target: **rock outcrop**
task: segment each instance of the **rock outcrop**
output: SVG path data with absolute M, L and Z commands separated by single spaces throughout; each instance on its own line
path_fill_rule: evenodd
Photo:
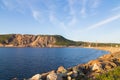
M 55 45 L 55 41 L 56 41 L 54 37 L 52 36 L 43 36 L 37 35 L 39 36 L 29 35 L 13 35 L 13 37 L 9 43 L 15 45 L 13 46 L 24 47 L 51 47 L 54 43 Z
M 0 47 L 2 47 L 3 46 L 0 42 Z
M 41 75 L 39 74 L 37 74 L 33 76 L 30 80 L 40 80 L 41 79 Z
M 57 73 L 56 75 L 55 71 L 52 71 L 47 75 L 46 80 L 57 80 Z
M 57 71 L 57 73 L 66 73 L 68 71 L 62 66 L 60 66 Z

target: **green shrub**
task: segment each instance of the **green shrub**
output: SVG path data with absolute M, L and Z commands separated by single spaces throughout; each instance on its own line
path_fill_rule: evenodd
M 9 40 L 12 36 L 13 35 L 9 34 L 7 35 L 0 35 L 0 43 L 4 43 Z
M 110 71 L 109 71 L 106 73 L 96 76 L 96 80 L 120 80 L 120 65 L 118 68 L 117 66 L 114 70 Z

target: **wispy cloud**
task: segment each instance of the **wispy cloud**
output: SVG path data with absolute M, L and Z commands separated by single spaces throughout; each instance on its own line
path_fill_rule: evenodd
M 7 0 L 2 0 L 2 2 L 4 6 L 5 7 L 10 10 L 14 8 L 13 4 L 11 4 L 13 3 Z
M 74 17 L 69 21 L 68 26 L 74 26 L 78 21 L 79 20 L 75 17 Z
M 72 26 L 76 24 L 77 22 L 78 21 L 76 17 L 76 13 L 74 8 L 75 0 L 68 0 L 68 4 L 70 9 L 70 15 L 71 19 L 68 24 L 68 26 Z
M 67 35 L 71 34 L 70 33 L 69 29 L 67 25 L 65 25 L 65 23 L 61 21 L 52 13 L 50 15 L 49 13 L 49 18 L 51 23 L 55 26 L 57 26 L 60 30 L 61 28 L 63 32 Z
M 26 2 L 27 1 L 19 0 L 21 1 L 17 0 L 11 0 L 13 1 L 7 0 L 1 0 L 1 4 L 4 10 L 5 9 L 6 9 L 10 11 L 13 11 L 21 13 L 25 13 L 26 11 L 26 9 L 28 6 Z
M 17 0 L 11 0 L 13 1 L 6 0 L 2 0 L 3 3 L 5 7 L 9 9 L 10 10 L 16 11 L 22 13 L 27 13 L 28 11 L 32 13 L 28 13 L 33 15 L 30 16 L 33 16 L 34 19 L 38 21 L 40 21 L 42 16 L 43 19 L 43 16 L 48 18 L 51 18 L 48 20 L 51 20 L 52 16 L 51 15 L 49 16 L 50 15 L 45 16 L 44 12 L 42 12 L 46 10 L 45 9 L 43 10 L 42 11 L 40 7 L 42 6 L 43 5 L 46 5 L 44 6 L 48 8 L 46 9 L 48 13 L 45 14 L 52 14 L 51 13 L 51 12 L 54 13 L 56 12 L 57 14 L 57 9 L 59 9 L 57 5 L 59 3 L 53 2 L 48 0 L 47 2 L 43 0 L 43 1 L 42 0 L 29 0 L 31 1 L 25 0 L 19 0 L 21 1 Z M 65 5 L 68 7 L 69 7 L 69 15 L 67 16 L 64 17 L 63 19 L 64 19 L 68 18 L 68 16 L 70 17 L 69 18 L 68 20 L 66 24 L 69 24 L 66 26 L 73 26 L 79 21 L 78 16 L 80 16 L 85 17 L 88 11 L 87 10 L 87 6 L 89 3 L 88 1 L 90 0 L 67 0 L 68 4 Z M 93 6 L 96 7 L 98 5 L 99 1 L 100 0 L 95 0 Z M 40 3 L 41 3 L 41 1 L 42 1 L 42 2 L 42 5 L 41 4 L 39 5 L 35 5 L 38 4 L 39 1 Z M 79 10 L 76 6 L 77 3 L 77 5 L 79 8 Z M 78 5 L 78 3 L 81 3 L 81 5 Z M 77 15 L 79 13 L 82 15 Z M 65 6 L 60 6 L 63 7 Z M 38 8 L 39 7 L 39 10 Z
M 118 6 L 114 8 L 110 11 L 116 11 L 120 10 L 120 6 Z
M 86 8 L 87 0 L 82 0 L 82 7 L 80 11 L 81 14 L 84 18 L 86 15 Z
M 91 2 L 90 8 L 91 7 L 92 8 L 96 8 L 100 5 L 101 1 L 102 0 L 90 0 Z
M 41 14 L 40 10 L 35 8 L 35 6 L 34 6 L 35 4 L 34 3 L 36 3 L 38 0 L 35 0 L 35 1 L 31 0 L 28 2 L 28 0 L 12 0 L 11 2 L 10 0 L 2 0 L 2 3 L 3 3 L 4 7 L 7 9 L 11 11 L 15 11 L 24 14 L 25 13 L 31 12 L 29 13 L 35 20 L 39 22 L 44 21 L 41 19 L 42 18 L 42 14 Z M 34 2 L 34 3 L 33 3 Z
M 87 8 L 83 7 L 80 12 L 82 16 L 82 17 L 86 17 L 86 9 Z
M 101 0 L 81 0 L 81 7 L 82 5 L 80 12 L 80 13 L 82 17 L 87 17 L 85 16 L 90 15 L 89 11 L 94 11 L 92 15 L 95 13 L 96 9 L 97 8 L 98 8 L 101 2 Z
M 84 37 L 83 35 L 80 36 L 83 36 L 84 38 L 85 35 L 88 35 L 90 34 L 88 33 L 92 34 L 90 33 L 94 31 L 91 30 L 94 30 L 98 28 L 103 27 L 103 25 L 108 24 L 116 20 L 120 19 L 120 14 L 118 15 L 113 16 L 101 21 L 90 26 L 86 28 L 87 27 L 83 28 L 82 28 L 75 30 L 72 32 L 74 36 L 78 35 L 79 34 L 80 35 L 81 34 L 85 34 L 84 35 Z M 76 38 L 76 39 L 80 37 L 77 36 Z M 96 36 L 96 35 L 95 34 L 95 36 Z M 108 37 L 108 36 L 107 35 L 107 37 Z
M 50 22 L 54 24 L 56 21 L 56 17 L 52 14 L 54 13 L 50 13 L 49 16 L 49 18 Z
M 41 13 L 40 12 L 36 10 L 32 10 L 32 15 L 35 20 L 40 21 L 41 17 Z
M 52 12 L 49 16 L 49 18 L 51 22 L 53 25 L 61 27 L 62 29 L 66 31 L 67 29 L 67 28 L 64 23 L 65 22 L 60 21 Z
M 68 4 L 70 9 L 70 13 L 73 17 L 75 15 L 75 11 L 73 7 L 74 3 L 74 0 L 68 0 Z
M 89 30 L 101 27 L 102 26 L 109 23 L 118 19 L 120 19 L 120 14 L 118 15 L 116 15 L 104 20 L 92 25 L 92 26 L 89 27 L 85 30 Z
M 69 18 L 70 17 L 69 21 L 65 23 L 64 21 L 60 21 L 54 13 L 56 11 L 52 11 L 54 10 L 52 9 L 49 14 L 49 19 L 51 23 L 55 25 L 59 25 L 59 27 L 61 27 L 65 32 L 70 33 L 71 30 L 72 32 L 72 26 L 76 26 L 74 25 L 79 21 L 77 17 L 78 16 L 76 12 L 78 12 L 78 8 L 75 8 L 75 5 L 78 4 L 78 0 L 67 0 L 68 2 L 69 12 L 70 14 Z M 78 5 L 83 7 L 79 8 L 80 11 L 82 15 L 79 16 L 85 17 L 87 13 L 87 7 L 89 3 L 89 1 L 87 0 L 82 0 L 82 1 L 81 5 Z M 99 6 L 100 2 L 99 0 L 94 0 L 96 1 L 92 0 L 91 3 L 93 3 L 93 7 L 96 8 Z M 55 6 L 54 4 L 54 7 L 57 7 L 57 5 Z M 79 3 L 81 2 L 80 0 Z
M 54 7 L 50 9 L 49 15 L 49 19 L 52 24 L 57 27 L 58 27 L 58 29 L 62 30 L 66 36 L 69 36 L 70 34 L 70 25 L 74 25 L 73 24 L 76 22 L 71 20 L 73 20 L 73 17 L 68 23 L 68 25 L 66 22 L 66 25 L 64 21 L 60 21 L 58 17 L 57 19 L 57 14 L 56 16 L 55 12 L 53 8 L 57 6 L 54 5 Z M 72 24 L 70 24 L 70 23 L 71 23 Z
M 4 9 L 4 4 L 3 6 L 2 2 L 0 2 L 0 8 L 3 9 Z
M 66 10 L 68 11 L 70 12 L 67 14 L 70 14 L 62 18 L 69 20 L 66 22 L 63 20 L 59 19 L 59 15 L 56 15 L 56 13 L 57 13 L 55 8 L 57 8 L 59 7 L 55 4 L 51 4 L 51 6 L 50 8 L 48 4 L 45 5 L 48 6 L 49 12 L 48 10 L 49 14 L 48 12 L 49 16 L 48 17 L 50 22 L 55 26 L 58 26 L 59 27 L 64 31 L 68 33 L 70 29 L 70 27 L 71 27 L 76 24 L 78 20 L 77 21 L 76 14 L 74 7 L 75 1 L 73 0 L 67 0 L 68 4 L 64 6 L 61 7 L 68 8 L 64 11 L 66 12 Z M 68 9 L 69 9 L 70 10 L 68 10 Z M 62 16 L 61 15 L 61 17 L 62 17 Z

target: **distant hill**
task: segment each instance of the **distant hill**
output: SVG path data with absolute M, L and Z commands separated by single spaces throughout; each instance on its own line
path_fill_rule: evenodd
M 33 35 L 25 34 L 27 35 L 15 34 L 6 34 L 4 35 L 0 35 L 0 47 L 67 47 L 74 46 L 72 47 L 76 46 L 89 47 L 106 47 L 104 46 L 119 47 L 120 45 L 120 44 L 114 43 L 99 43 L 91 42 L 75 41 L 69 40 L 60 35 Z
M 59 35 L 29 35 L 25 34 L 27 35 L 15 34 L 8 34 L 4 35 L 0 35 L 0 46 L 11 47 L 59 47 L 74 46 L 81 46 L 82 44 L 82 42 L 78 42 L 80 43 L 70 40 L 69 40 Z

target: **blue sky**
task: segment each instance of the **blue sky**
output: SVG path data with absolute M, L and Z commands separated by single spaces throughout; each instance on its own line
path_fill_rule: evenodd
M 111 42 L 120 42 L 120 0 L 0 0 L 0 34 L 18 33 L 23 34 L 48 34 L 53 35 L 58 34 L 56 35 L 61 35 L 69 39 L 77 41 L 84 41 Z

